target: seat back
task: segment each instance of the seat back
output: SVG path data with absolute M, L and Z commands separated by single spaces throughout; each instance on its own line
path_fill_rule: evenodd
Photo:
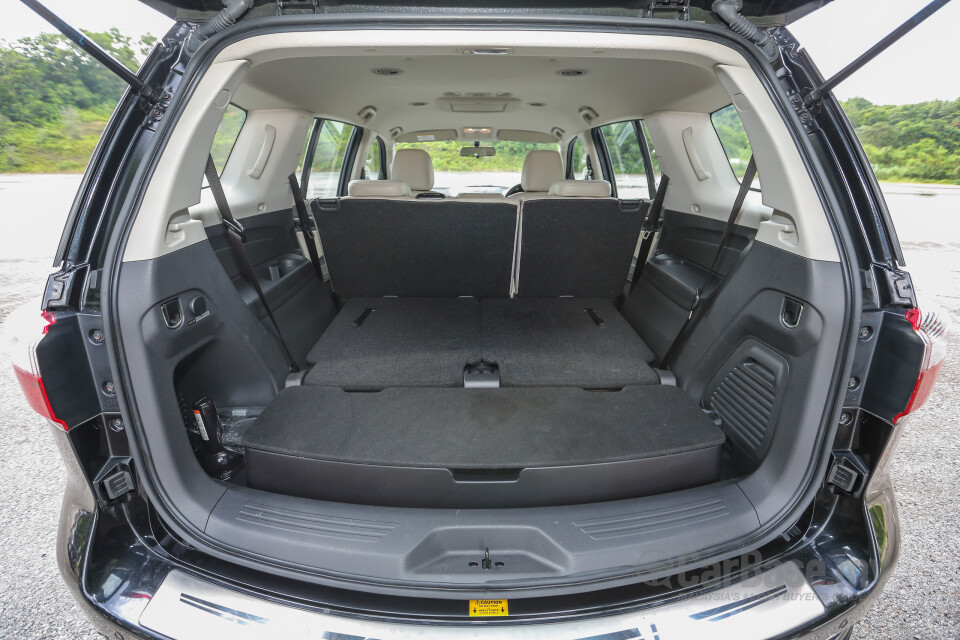
M 311 204 L 318 226 L 332 285 L 338 295 L 346 298 L 385 296 L 449 297 L 505 297 L 509 295 L 513 262 L 518 209 L 516 201 L 419 200 L 407 198 L 392 199 L 361 197 L 335 200 L 314 200 Z
M 649 203 L 641 200 L 623 201 L 609 197 L 610 185 L 604 181 L 561 181 L 555 182 L 546 196 L 521 199 L 520 228 L 517 257 L 516 296 L 521 297 L 548 297 L 569 296 L 589 298 L 614 298 L 622 293 Z

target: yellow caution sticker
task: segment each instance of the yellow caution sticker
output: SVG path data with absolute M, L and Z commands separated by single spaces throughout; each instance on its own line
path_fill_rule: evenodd
M 469 600 L 469 617 L 477 617 L 508 616 L 508 601 L 505 599 L 501 600 Z

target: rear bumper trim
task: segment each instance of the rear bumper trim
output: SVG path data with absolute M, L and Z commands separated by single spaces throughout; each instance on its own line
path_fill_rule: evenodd
M 824 614 L 824 606 L 795 564 L 785 563 L 741 582 L 644 611 L 559 623 L 509 625 L 509 620 L 500 619 L 497 626 L 403 624 L 353 619 L 292 607 L 205 581 L 179 570 L 169 572 L 138 621 L 145 628 L 177 640 L 202 639 L 213 637 L 273 638 L 337 638 L 356 637 L 383 640 L 447 638 L 458 635 L 487 639 L 547 637 L 572 640 L 610 638 L 634 638 L 646 640 L 670 640 L 704 638 L 764 639 L 776 637 L 809 623 Z

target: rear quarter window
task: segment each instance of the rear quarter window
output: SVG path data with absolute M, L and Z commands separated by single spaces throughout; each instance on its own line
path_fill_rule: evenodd
M 729 163 L 738 181 L 742 179 L 752 154 L 752 150 L 745 130 L 734 105 L 730 105 L 711 114 L 712 123 L 726 155 Z M 759 179 L 755 178 L 752 189 L 759 190 Z
M 215 135 L 211 152 L 218 174 L 222 174 L 224 168 L 235 145 L 247 115 L 246 111 L 230 103 L 227 108 Z
M 320 198 L 331 198 L 337 196 L 341 173 L 344 169 L 344 163 L 350 141 L 356 126 L 331 120 L 323 120 L 320 124 L 321 128 L 318 137 L 308 178 L 306 193 L 307 199 Z

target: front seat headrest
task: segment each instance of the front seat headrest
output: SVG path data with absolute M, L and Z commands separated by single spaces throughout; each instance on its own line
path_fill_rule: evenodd
M 434 183 L 434 171 L 430 155 L 422 149 L 399 149 L 394 156 L 391 179 L 407 183 L 413 192 L 432 191 Z
M 548 192 L 553 183 L 564 179 L 563 167 L 561 157 L 558 151 L 552 150 L 535 150 L 528 153 L 524 162 L 521 177 L 521 186 L 524 192 Z

